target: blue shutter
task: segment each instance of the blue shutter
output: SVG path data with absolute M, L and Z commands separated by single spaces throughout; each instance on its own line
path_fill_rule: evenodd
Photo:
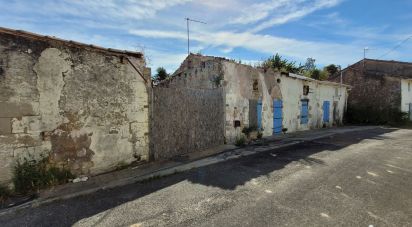
M 330 102 L 328 101 L 324 101 L 323 106 L 323 122 L 325 123 L 329 123 L 330 119 Z
M 262 130 L 262 101 L 261 97 L 258 101 L 257 108 L 257 119 L 258 129 L 261 130 Z
M 282 132 L 283 126 L 283 104 L 282 100 L 278 100 L 276 98 L 273 102 L 273 134 L 278 134 Z
M 307 124 L 308 122 L 308 100 L 302 100 L 301 103 L 302 101 L 301 112 L 301 124 Z

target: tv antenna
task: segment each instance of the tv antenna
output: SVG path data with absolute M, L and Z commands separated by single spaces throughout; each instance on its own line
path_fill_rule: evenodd
M 190 33 L 189 24 L 190 22 L 194 22 L 203 24 L 207 24 L 206 22 L 198 21 L 199 20 L 194 20 L 189 18 L 185 18 L 185 19 L 187 23 L 187 47 L 188 57 L 190 54 Z

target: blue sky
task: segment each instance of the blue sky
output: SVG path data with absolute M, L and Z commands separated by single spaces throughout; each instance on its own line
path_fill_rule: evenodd
M 404 43 L 401 47 L 384 55 L 399 43 L 412 36 L 412 0 L 406 0 L 241 0 L 27 0 L 0 0 L 0 26 L 16 29 L 20 29 L 57 37 L 114 48 L 143 51 L 147 57 L 149 65 L 153 68 L 163 66 L 170 72 L 175 70 L 186 56 L 186 17 L 204 21 L 208 24 L 191 24 L 192 36 L 191 51 L 208 55 L 221 56 L 253 64 L 278 52 L 291 60 L 304 63 L 307 57 L 315 58 L 319 67 L 331 63 L 346 66 L 363 58 L 363 47 L 369 47 L 367 58 L 407 61 L 412 61 L 412 39 Z

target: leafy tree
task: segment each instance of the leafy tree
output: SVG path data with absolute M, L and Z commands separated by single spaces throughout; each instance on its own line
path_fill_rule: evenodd
M 307 58 L 307 60 L 304 66 L 303 65 L 303 70 L 304 70 L 308 72 L 310 72 L 316 69 L 316 65 L 315 64 L 316 60 L 313 58 Z
M 312 69 L 314 70 L 310 71 L 310 77 L 317 80 L 320 80 L 321 76 L 321 70 L 317 69 Z
M 165 68 L 161 67 L 157 68 L 156 72 L 157 72 L 153 79 L 155 80 L 153 81 L 160 82 L 166 79 L 170 76 L 167 72 Z
M 327 76 L 330 76 L 336 74 L 339 70 L 340 72 L 340 66 L 337 66 L 333 64 L 331 64 L 327 66 L 323 69 L 327 71 L 329 75 Z
M 335 65 L 331 64 L 327 66 L 322 69 L 317 68 L 315 62 L 317 61 L 313 58 L 307 58 L 306 64 L 302 65 L 301 64 L 297 65 L 295 61 L 289 61 L 278 54 L 277 54 L 265 60 L 262 64 L 262 67 L 267 69 L 270 68 L 279 71 L 294 73 L 298 73 L 311 78 L 318 80 L 328 80 L 329 76 L 335 74 L 340 70 L 340 66 Z
M 278 71 L 284 71 L 294 73 L 298 73 L 301 69 L 301 67 L 296 65 L 296 62 L 292 61 L 287 61 L 289 60 L 282 58 L 277 52 L 277 54 L 269 58 L 263 62 L 262 66 L 265 68 L 270 68 L 274 69 Z

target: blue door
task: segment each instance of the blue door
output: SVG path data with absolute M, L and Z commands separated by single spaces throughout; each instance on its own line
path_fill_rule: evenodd
M 257 106 L 257 119 L 258 129 L 261 130 L 262 130 L 262 101 L 261 97 L 258 101 Z
M 330 119 L 330 102 L 328 101 L 324 101 L 323 106 L 323 122 L 325 123 L 329 123 Z
M 283 125 L 282 120 L 283 122 L 283 104 L 282 100 L 278 100 L 276 98 L 273 102 L 273 134 L 278 134 L 282 132 Z
M 308 122 L 308 100 L 301 100 L 302 104 L 301 109 L 301 124 L 307 124 Z

